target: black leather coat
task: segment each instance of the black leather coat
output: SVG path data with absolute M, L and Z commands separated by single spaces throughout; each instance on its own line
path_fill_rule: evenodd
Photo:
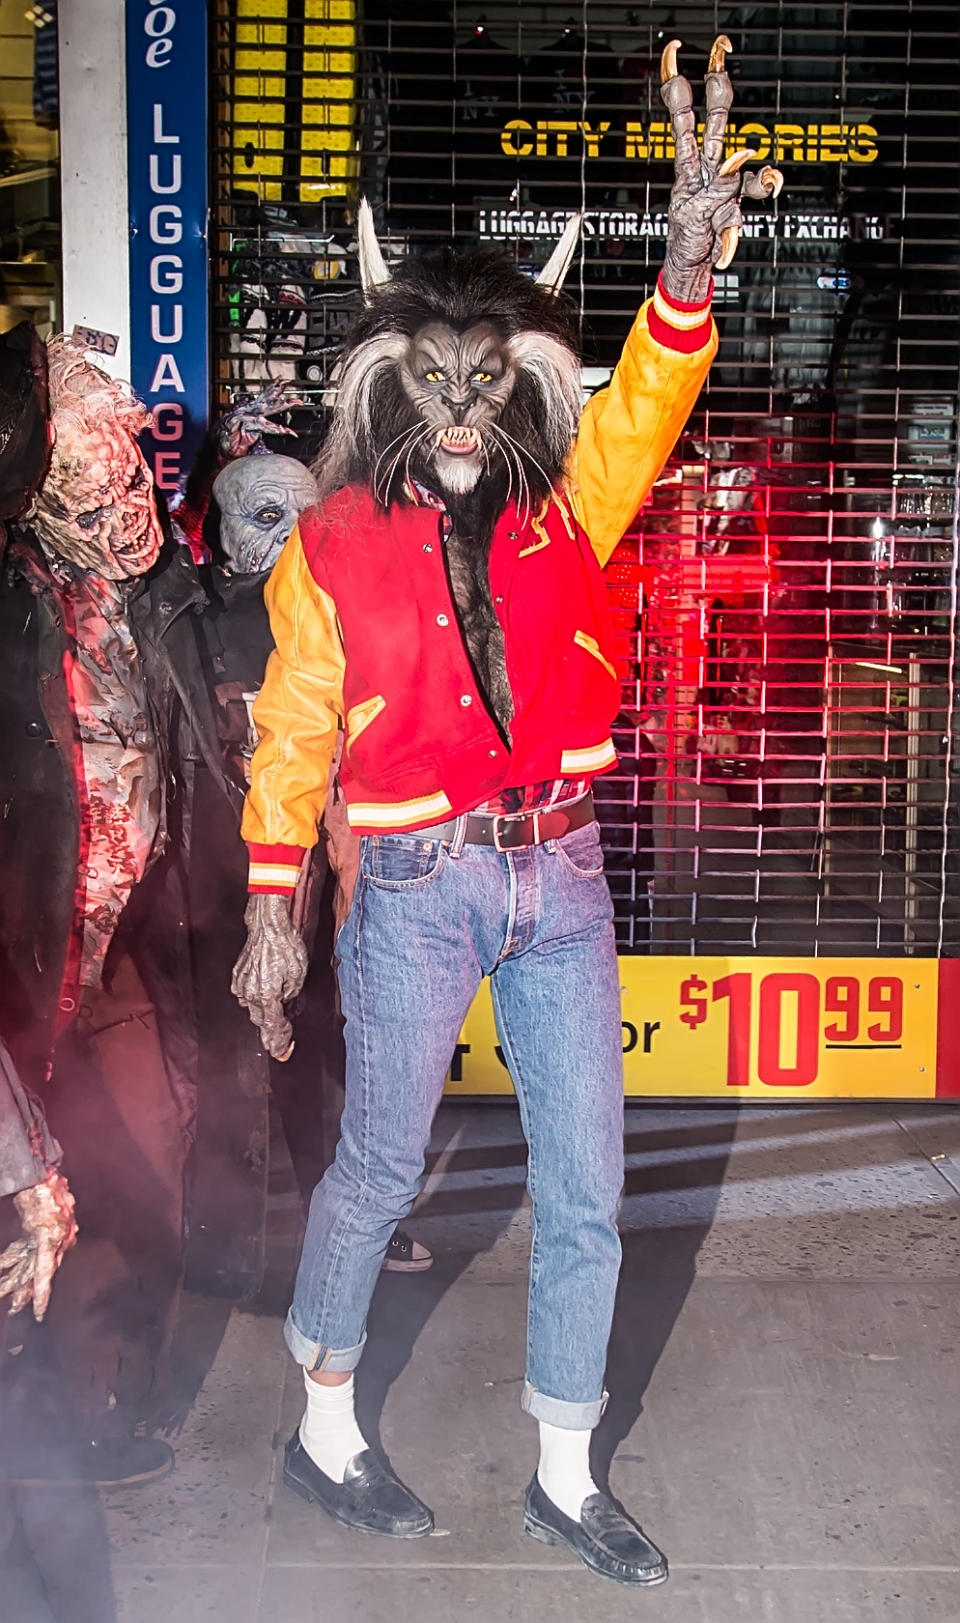
M 78 990 L 69 980 L 67 947 L 74 924 L 75 872 L 78 852 L 77 735 L 63 672 L 64 640 L 56 584 L 32 535 L 22 531 L 9 546 L 0 581 L 0 928 L 0 1024 L 28 1086 L 41 1089 L 57 1033 L 76 1013 Z M 209 771 L 238 818 L 241 797 L 223 777 L 210 701 L 200 660 L 196 617 L 206 603 L 189 551 L 168 541 L 156 565 L 131 593 L 130 617 L 141 658 L 160 759 L 163 800 L 160 827 L 144 882 L 160 912 L 138 926 L 150 964 L 144 977 L 162 1024 L 181 1027 L 180 1008 L 190 997 L 189 953 L 169 950 L 182 932 L 192 828 L 191 788 L 198 765 Z

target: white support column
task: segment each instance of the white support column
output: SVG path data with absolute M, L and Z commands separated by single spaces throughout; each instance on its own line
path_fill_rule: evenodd
M 115 357 L 97 356 L 97 364 L 118 378 L 130 377 L 129 232 L 124 0 L 60 0 L 59 16 L 64 328 L 69 332 L 77 323 L 118 335 L 119 346 Z

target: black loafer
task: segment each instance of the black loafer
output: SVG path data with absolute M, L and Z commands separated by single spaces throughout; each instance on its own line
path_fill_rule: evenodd
M 579 1521 L 567 1517 L 545 1494 L 535 1474 L 527 1489 L 524 1506 L 524 1531 L 542 1543 L 568 1546 L 590 1571 L 623 1584 L 652 1587 L 667 1581 L 668 1569 L 666 1558 L 627 1515 L 620 1510 L 609 1495 L 599 1492 L 584 1500 Z
M 284 1481 L 296 1493 L 309 1502 L 319 1504 L 330 1516 L 343 1525 L 360 1531 L 398 1538 L 422 1537 L 431 1533 L 434 1527 L 433 1513 L 368 1449 L 357 1454 L 348 1463 L 343 1484 L 338 1484 L 319 1469 L 304 1449 L 297 1431 L 288 1442 L 284 1454 Z

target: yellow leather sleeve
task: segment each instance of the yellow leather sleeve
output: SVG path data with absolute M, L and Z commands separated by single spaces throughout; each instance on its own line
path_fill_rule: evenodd
M 344 654 L 333 598 L 315 582 L 304 556 L 299 531 L 296 527 L 281 553 L 264 591 L 275 645 L 253 711 L 259 741 L 251 762 L 251 779 L 242 821 L 242 837 L 253 844 L 312 847 L 317 840 L 342 713 Z
M 719 343 L 714 323 L 709 343 L 691 355 L 672 350 L 651 337 L 647 322 L 648 300 L 636 317 L 609 386 L 596 393 L 585 405 L 567 469 L 567 492 L 577 518 L 589 537 L 600 564 L 604 565 L 661 472 L 691 412 Z

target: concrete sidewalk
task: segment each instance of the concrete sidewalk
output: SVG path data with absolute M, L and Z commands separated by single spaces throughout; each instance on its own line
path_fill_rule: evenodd
M 427 1187 L 409 1227 L 436 1252 L 435 1268 L 419 1277 L 382 1276 L 360 1381 L 361 1419 L 404 1477 L 435 1507 L 439 1531 L 429 1540 L 395 1544 L 342 1531 L 279 1483 L 279 1450 L 302 1411 L 301 1377 L 281 1346 L 280 1321 L 298 1242 L 299 1215 L 292 1185 L 279 1175 L 273 1197 L 270 1282 L 255 1311 L 233 1311 L 213 1365 L 179 1439 L 175 1474 L 153 1486 L 104 1494 L 116 1594 L 122 1623 L 434 1623 L 475 1618 L 490 1623 L 621 1623 L 960 1623 L 960 1112 L 934 1108 L 628 1109 L 623 1283 L 610 1361 L 611 1401 L 597 1440 L 597 1471 L 668 1553 L 672 1578 L 664 1588 L 637 1593 L 591 1577 L 564 1553 L 543 1548 L 520 1533 L 520 1498 L 536 1460 L 536 1425 L 520 1413 L 528 1217 L 523 1194 L 524 1149 L 513 1108 L 454 1104 L 437 1121 Z

